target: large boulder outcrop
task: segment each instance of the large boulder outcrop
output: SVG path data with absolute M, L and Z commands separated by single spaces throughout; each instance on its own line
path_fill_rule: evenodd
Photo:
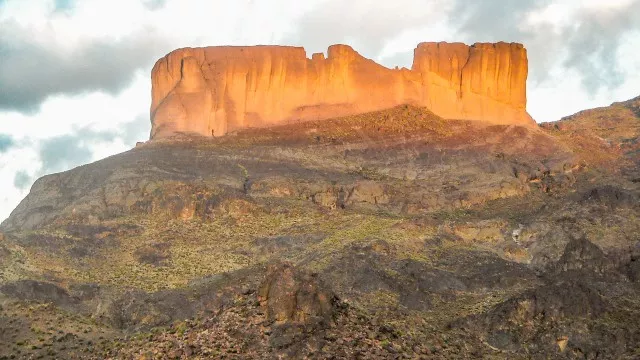
M 261 284 L 258 293 L 258 299 L 265 308 L 268 319 L 277 323 L 285 323 L 289 322 L 303 324 L 329 324 L 332 320 L 338 300 L 336 295 L 314 274 L 299 270 L 287 263 L 269 265 L 266 277 Z
M 421 43 L 415 50 L 412 69 L 390 69 L 362 56 L 347 45 L 330 45 L 326 58 L 323 53 L 314 54 L 309 60 L 303 47 L 269 46 L 187 48 L 175 50 L 158 61 L 152 71 L 151 139 L 173 136 L 177 133 L 192 133 L 207 136 L 220 136 L 236 129 L 274 125 L 307 120 L 319 120 L 391 108 L 401 104 L 410 104 L 427 107 L 442 118 L 483 121 L 494 124 L 535 125 L 526 111 L 526 81 L 528 70 L 526 49 L 520 43 L 480 43 L 470 46 L 460 43 L 442 43 Z

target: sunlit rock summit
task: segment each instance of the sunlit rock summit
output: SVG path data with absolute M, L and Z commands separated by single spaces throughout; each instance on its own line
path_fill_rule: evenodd
M 220 136 L 237 129 L 268 126 L 293 122 L 325 119 L 387 109 L 402 104 L 408 104 L 425 107 L 445 119 L 475 120 L 495 124 L 536 125 L 526 110 L 526 82 L 528 71 L 527 53 L 523 45 L 515 43 L 477 43 L 471 46 L 460 43 L 422 43 L 415 49 L 412 69 L 390 69 L 362 56 L 347 45 L 330 45 L 326 57 L 321 53 L 313 54 L 309 60 L 303 47 L 261 46 L 187 48 L 175 50 L 158 61 L 152 71 L 151 139 L 168 137 L 177 133 L 189 133 L 207 136 Z

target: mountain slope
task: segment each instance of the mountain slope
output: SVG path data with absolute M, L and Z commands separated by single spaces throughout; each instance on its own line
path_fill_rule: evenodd
M 319 122 L 308 122 L 264 129 L 249 129 L 214 139 L 188 137 L 150 142 L 110 158 L 38 180 L 27 197 L 0 227 L 0 293 L 1 309 L 0 356 L 86 358 L 272 358 L 276 357 L 345 358 L 578 358 L 634 358 L 639 352 L 640 330 L 630 319 L 640 318 L 640 296 L 638 184 L 633 181 L 634 153 L 626 145 L 635 134 L 627 105 L 614 105 L 614 109 L 537 128 L 486 125 L 472 122 L 443 120 L 426 110 L 409 106 Z M 623 112 L 625 117 L 610 123 L 608 111 Z M 613 143 L 593 141 L 598 136 Z
M 547 123 L 540 125 L 559 138 L 565 143 L 570 144 L 573 150 L 592 162 L 602 164 L 614 160 L 614 167 L 620 168 L 635 179 L 639 179 L 637 171 L 640 159 L 640 96 L 627 101 L 615 103 L 608 107 L 585 110 L 556 122 Z M 622 166 L 616 161 L 618 157 L 623 157 L 625 162 Z

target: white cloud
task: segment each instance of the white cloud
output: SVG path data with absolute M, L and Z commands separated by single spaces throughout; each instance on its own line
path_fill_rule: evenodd
M 53 96 L 44 101 L 38 113 L 32 115 L 20 113 L 15 111 L 2 114 L 2 122 L 12 124 L 10 130 L 13 136 L 20 139 L 26 139 L 39 140 L 71 133 L 78 128 L 89 128 L 96 131 L 103 131 L 115 129 L 120 125 L 129 121 L 137 116 L 148 113 L 150 98 L 151 86 L 147 76 L 138 71 L 130 87 L 116 96 L 111 95 L 101 92 L 93 92 L 86 94 L 70 96 L 64 95 Z
M 8 191 L 3 191 L 0 197 L 0 219 L 4 219 L 26 194 L 28 189 L 21 189 L 15 186 L 15 176 L 21 171 L 26 172 L 31 175 L 34 175 L 41 165 L 37 151 L 32 147 L 21 147 L 13 148 L 9 151 L 5 153 L 0 153 L 0 186 L 4 189 L 8 189 Z

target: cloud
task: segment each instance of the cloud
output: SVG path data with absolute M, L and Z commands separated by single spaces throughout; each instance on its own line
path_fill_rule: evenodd
M 573 67 L 583 74 L 582 81 L 584 86 L 591 91 L 596 91 L 603 87 L 609 89 L 616 88 L 624 82 L 626 74 L 618 68 L 617 51 L 621 44 L 622 35 L 635 30 L 640 30 L 640 0 L 636 0 L 624 6 L 608 9 L 585 9 L 579 12 L 576 24 L 565 31 L 563 38 L 567 39 L 569 54 L 564 64 L 568 67 Z
M 625 74 L 618 69 L 616 55 L 623 34 L 628 33 L 640 28 L 640 0 L 603 2 L 578 2 L 574 3 L 545 0 L 527 2 L 522 1 L 489 0 L 480 2 L 473 0 L 458 0 L 450 17 L 452 26 L 467 40 L 497 41 L 501 40 L 522 42 L 528 47 L 532 79 L 536 83 L 559 80 L 552 76 L 552 68 L 556 66 L 566 69 L 576 69 L 581 75 L 582 85 L 587 92 L 594 93 L 603 88 L 614 88 L 622 84 Z
M 100 158 L 104 156 L 99 150 L 114 144 L 121 144 L 122 150 L 135 146 L 136 142 L 148 139 L 150 125 L 147 115 L 139 115 L 134 119 L 121 125 L 119 128 L 111 130 L 102 130 L 98 131 L 90 128 L 83 128 L 77 129 L 72 133 L 45 139 L 40 142 L 38 154 L 42 164 L 40 169 L 36 172 L 38 176 L 56 172 L 64 171 Z
M 10 136 L 5 134 L 0 134 L 0 153 L 4 153 L 5 152 L 10 148 L 15 145 L 15 141 L 14 141 L 13 137 Z
M 149 138 L 150 132 L 150 123 L 149 116 L 146 114 L 137 116 L 133 121 L 128 122 L 123 125 L 121 129 L 122 133 L 122 139 L 124 143 L 130 146 L 134 146 L 137 142 L 141 141 L 145 141 Z
M 68 11 L 72 10 L 75 4 L 73 0 L 55 0 L 54 3 L 55 8 L 53 9 L 56 11 Z
M 506 41 L 524 43 L 529 50 L 531 82 L 536 85 L 546 81 L 559 81 L 554 75 L 565 73 L 561 69 L 574 69 L 579 72 L 584 90 L 593 93 L 603 88 L 611 89 L 621 85 L 626 74 L 618 69 L 616 55 L 624 34 L 640 28 L 640 0 L 614 0 L 607 2 L 593 0 L 581 1 L 563 1 L 542 0 L 530 1 L 488 0 L 484 1 L 468 0 L 445 1 L 398 0 L 373 6 L 368 1 L 356 0 L 347 3 L 337 0 L 325 0 L 319 2 L 296 20 L 293 30 L 285 37 L 285 42 L 303 45 L 313 52 L 324 51 L 327 45 L 335 43 L 348 43 L 365 56 L 379 60 L 389 66 L 410 64 L 411 50 L 419 41 L 464 41 L 468 43 Z M 385 53 L 385 48 L 404 34 L 412 33 L 416 42 L 402 52 Z M 448 32 L 434 31 L 438 23 L 446 20 Z
M 150 10 L 157 10 L 162 8 L 166 6 L 167 0 L 144 0 L 143 2 L 144 6 Z
M 17 189 L 22 190 L 24 190 L 32 184 L 33 180 L 31 176 L 25 171 L 19 171 L 15 174 L 14 181 L 14 185 Z
M 520 27 L 527 18 L 527 14 L 534 10 L 542 8 L 550 3 L 550 0 L 530 1 L 486 0 L 481 2 L 472 0 L 457 0 L 449 15 L 451 25 L 462 35 L 468 38 L 474 38 L 474 41 L 514 41 L 520 39 L 525 36 L 527 30 Z
M 193 0 L 187 5 L 181 0 L 114 0 L 106 2 L 102 0 L 44 0 L 27 4 L 22 0 L 10 0 L 0 6 L 0 58 L 2 62 L 0 69 L 0 110 L 34 114 L 38 112 L 43 101 L 55 95 L 71 96 L 99 91 L 115 95 L 129 86 L 135 71 L 142 70 L 148 73 L 156 60 L 177 47 L 215 45 L 278 43 L 283 30 L 289 28 L 289 20 L 304 6 L 290 0 L 273 0 L 269 2 L 209 0 Z M 270 13 L 277 8 L 278 15 Z
M 441 15 L 449 6 L 447 1 L 441 0 L 399 0 L 387 2 L 377 2 L 374 7 L 369 1 L 355 0 L 346 2 L 341 0 L 326 0 L 317 2 L 301 16 L 296 20 L 291 32 L 285 35 L 284 43 L 303 45 L 308 51 L 317 52 L 325 51 L 327 46 L 338 43 L 346 43 L 353 46 L 356 50 L 369 57 L 376 57 L 388 41 L 407 30 L 430 22 L 435 23 Z
M 0 25 L 0 56 L 3 60 L 0 69 L 0 81 L 3 85 L 0 94 L 0 110 L 14 110 L 24 112 L 36 112 L 43 101 L 50 96 L 58 94 L 77 94 L 95 91 L 102 91 L 115 94 L 127 87 L 131 82 L 134 74 L 138 69 L 150 67 L 154 60 L 164 54 L 167 45 L 160 35 L 152 30 L 132 34 L 118 40 L 102 39 L 84 43 L 73 49 L 62 48 L 57 45 L 35 41 L 30 33 L 14 22 L 8 21 Z
M 148 115 L 144 114 L 138 114 L 126 121 L 121 121 L 106 129 L 95 124 L 83 127 L 76 126 L 67 133 L 39 139 L 28 137 L 16 142 L 4 153 L 0 152 L 0 187 L 6 189 L 4 198 L 0 199 L 0 220 L 7 216 L 14 207 L 28 192 L 35 179 L 47 174 L 65 171 L 84 164 L 130 149 L 139 141 L 144 141 L 148 139 L 150 127 Z M 123 94 L 122 98 L 128 97 Z
M 50 173 L 65 170 L 81 164 L 89 162 L 92 158 L 92 144 L 97 141 L 111 141 L 115 138 L 115 134 L 108 132 L 94 132 L 90 130 L 82 129 L 71 135 L 63 135 L 44 140 L 40 146 L 39 155 L 42 162 L 42 168 L 40 172 L 45 173 Z

